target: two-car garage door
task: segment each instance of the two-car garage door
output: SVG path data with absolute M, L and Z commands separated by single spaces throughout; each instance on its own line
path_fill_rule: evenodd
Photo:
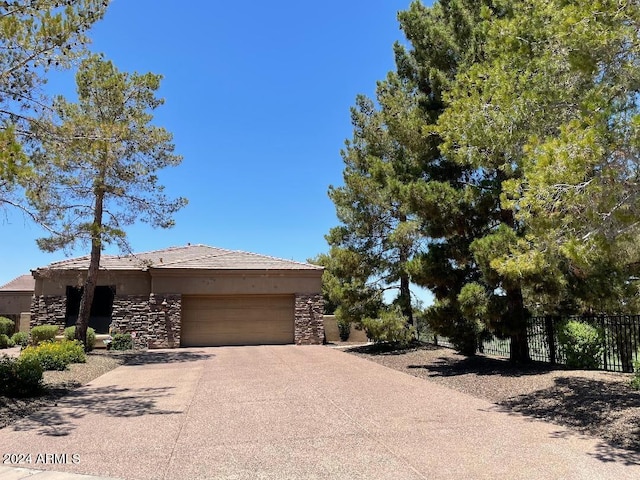
M 266 344 L 288 344 L 294 342 L 294 296 L 276 295 L 244 296 L 182 296 L 182 305 L 181 346 L 255 345 Z

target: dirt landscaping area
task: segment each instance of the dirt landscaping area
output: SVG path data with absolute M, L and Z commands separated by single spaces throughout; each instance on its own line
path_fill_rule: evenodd
M 46 371 L 43 375 L 44 394 L 38 397 L 24 398 L 9 398 L 0 395 L 0 428 L 3 428 L 17 420 L 43 408 L 54 406 L 60 398 L 72 390 L 88 383 L 98 377 L 122 364 L 130 358 L 126 355 L 110 354 L 105 351 L 95 351 L 88 354 L 86 364 L 70 364 L 66 371 Z
M 438 383 L 473 396 L 489 400 L 504 408 L 505 412 L 512 412 L 536 418 L 569 428 L 584 434 L 599 437 L 614 446 L 640 451 L 640 392 L 632 389 L 629 385 L 632 375 L 608 372 L 571 370 L 556 368 L 543 364 L 536 364 L 526 367 L 515 367 L 506 360 L 480 356 L 469 358 L 458 354 L 448 347 L 424 346 L 398 351 L 385 351 L 372 345 L 346 349 L 347 352 L 426 380 Z

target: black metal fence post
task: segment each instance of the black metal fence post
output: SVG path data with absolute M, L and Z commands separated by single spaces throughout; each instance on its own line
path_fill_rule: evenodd
M 549 353 L 549 361 L 552 365 L 556 365 L 556 354 L 555 331 L 553 317 L 551 316 L 545 316 L 545 328 Z

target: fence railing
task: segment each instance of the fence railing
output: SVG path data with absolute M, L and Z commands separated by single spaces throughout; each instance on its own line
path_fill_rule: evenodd
M 603 345 L 603 352 L 599 361 L 599 368 L 603 370 L 627 372 L 632 372 L 634 362 L 640 360 L 640 315 L 595 315 L 597 316 L 545 317 L 532 317 L 529 321 L 527 328 L 527 334 L 530 356 L 532 360 L 554 364 L 566 364 L 566 360 L 558 340 L 558 333 L 560 325 L 567 320 L 576 320 L 587 323 L 599 329 L 602 333 Z M 510 354 L 510 343 L 508 339 L 501 339 L 494 337 L 483 342 L 480 351 L 484 354 L 508 358 Z M 438 345 L 454 347 L 447 338 L 437 336 Z

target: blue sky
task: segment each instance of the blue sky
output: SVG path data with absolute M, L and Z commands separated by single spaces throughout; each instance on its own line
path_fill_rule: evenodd
M 376 84 L 393 66 L 392 42 L 403 39 L 395 14 L 409 7 L 410 0 L 330 0 L 315 3 L 280 0 L 268 2 L 192 2 L 180 4 L 155 0 L 113 0 L 104 19 L 91 30 L 92 51 L 103 52 L 120 70 L 159 73 L 165 77 L 159 94 L 167 101 L 157 112 L 154 122 L 173 133 L 177 152 L 185 157 L 181 166 L 163 172 L 161 178 L 171 195 L 188 197 L 189 205 L 175 217 L 177 226 L 170 230 L 155 230 L 141 223 L 127 231 L 134 251 L 145 251 L 194 242 L 302 261 L 328 249 L 323 236 L 337 223 L 334 207 L 327 196 L 328 186 L 341 184 L 343 165 L 339 150 L 352 133 L 349 110 L 359 92 L 373 96 Z M 34 240 L 43 234 L 39 228 L 17 212 L 7 211 L 0 216 L 2 263 L 0 285 L 31 269 L 64 258 L 64 253 L 47 254 L 39 251 Z M 53 77 L 47 88 L 52 94 L 74 95 L 73 71 Z M 75 250 L 74 256 L 88 253 Z

